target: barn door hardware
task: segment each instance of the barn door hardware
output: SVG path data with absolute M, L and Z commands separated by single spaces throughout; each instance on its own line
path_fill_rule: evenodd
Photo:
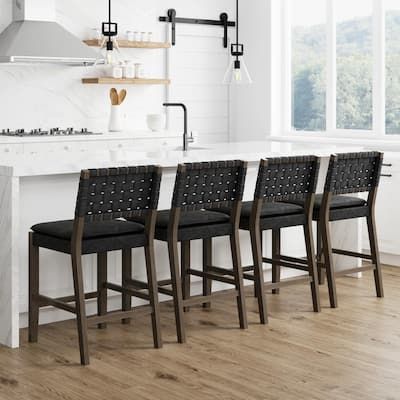
M 173 47 L 176 43 L 176 24 L 180 23 L 187 24 L 207 25 L 214 26 L 222 26 L 224 29 L 224 33 L 223 44 L 224 48 L 228 48 L 228 27 L 235 27 L 235 22 L 229 20 L 227 13 L 222 13 L 219 20 L 214 20 L 191 18 L 187 18 L 177 17 L 177 13 L 175 9 L 169 9 L 167 15 L 159 17 L 159 22 L 164 22 L 171 23 L 172 35 L 171 34 Z

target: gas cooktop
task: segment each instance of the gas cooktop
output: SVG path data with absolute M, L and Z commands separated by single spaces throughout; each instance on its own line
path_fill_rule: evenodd
M 21 137 L 29 137 L 52 136 L 84 136 L 101 135 L 101 133 L 97 133 L 90 131 L 86 128 L 83 128 L 79 130 L 75 130 L 74 128 L 59 129 L 61 128 L 52 128 L 48 130 L 36 129 L 32 129 L 27 131 L 24 129 L 18 129 L 14 131 L 9 129 L 4 129 L 0 130 L 0 136 Z

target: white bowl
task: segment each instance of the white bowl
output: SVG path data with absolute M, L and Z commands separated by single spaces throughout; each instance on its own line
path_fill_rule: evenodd
M 150 130 L 154 132 L 158 132 L 164 130 L 166 125 L 166 115 L 164 114 L 151 114 L 147 115 L 147 125 Z

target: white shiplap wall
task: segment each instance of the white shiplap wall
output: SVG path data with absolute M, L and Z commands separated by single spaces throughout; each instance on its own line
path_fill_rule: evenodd
M 168 52 L 168 68 L 172 83 L 168 90 L 168 101 L 183 101 L 189 108 L 189 126 L 198 142 L 217 142 L 229 140 L 229 98 L 230 94 L 229 86 L 222 84 L 222 80 L 229 61 L 229 53 L 223 46 L 223 38 L 222 29 L 206 26 L 179 26 L 176 46 Z M 170 109 L 170 127 L 175 130 L 182 126 L 181 110 Z

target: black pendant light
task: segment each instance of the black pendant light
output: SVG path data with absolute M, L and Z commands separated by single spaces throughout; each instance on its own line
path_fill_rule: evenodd
M 239 0 L 236 0 L 236 43 L 231 44 L 231 53 L 232 59 L 223 79 L 223 84 L 251 84 L 252 80 L 249 73 L 243 57 L 244 55 L 244 45 L 239 43 Z
M 103 40 L 101 48 L 106 50 L 105 58 L 104 62 L 107 64 L 112 64 L 114 61 L 114 50 L 119 51 L 118 43 L 116 39 L 118 34 L 118 23 L 112 22 L 111 1 L 112 0 L 108 0 L 108 21 L 102 23 L 102 30 Z

